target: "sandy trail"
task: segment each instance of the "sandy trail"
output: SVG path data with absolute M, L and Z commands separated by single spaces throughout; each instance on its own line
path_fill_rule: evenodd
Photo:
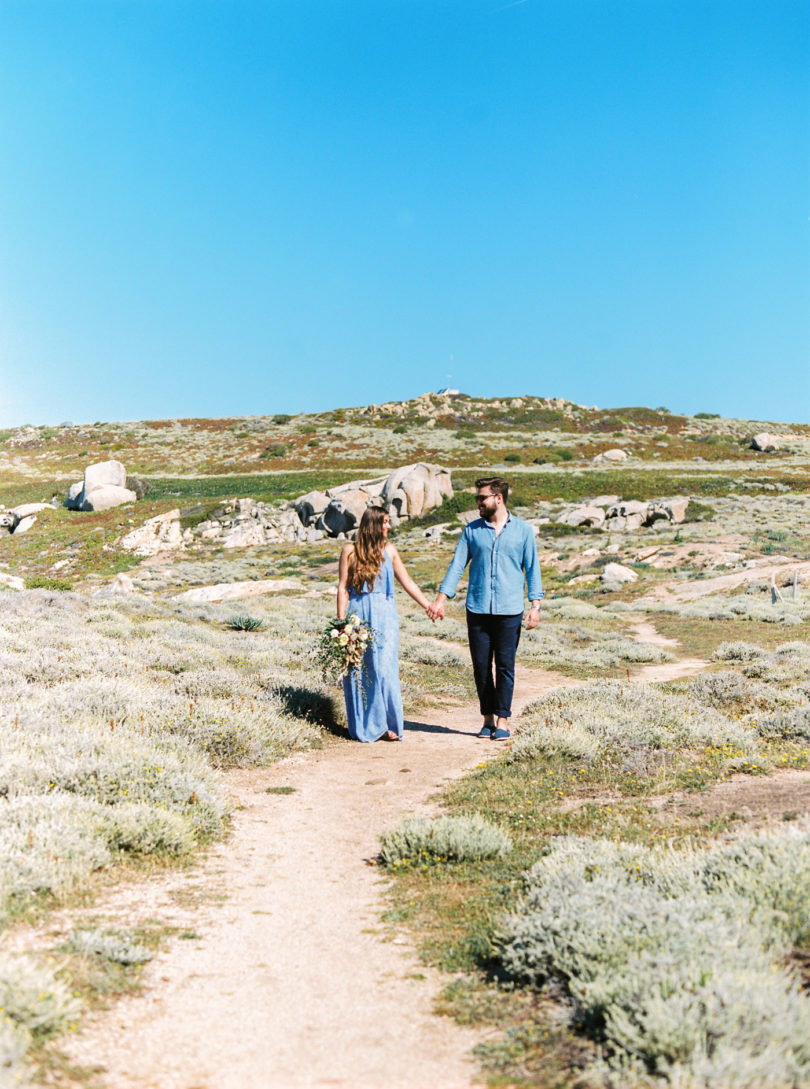
M 476 1081 L 470 1050 L 482 1035 L 430 1012 L 445 977 L 419 963 L 410 938 L 380 920 L 386 909 L 384 874 L 373 865 L 380 831 L 395 825 L 405 813 L 435 813 L 431 798 L 442 785 L 503 750 L 499 744 L 475 739 L 481 721 L 475 705 L 448 705 L 406 725 L 404 743 L 345 744 L 294 756 L 267 769 L 232 772 L 225 777 L 237 808 L 229 840 L 211 849 L 196 868 L 120 888 L 96 907 L 119 922 L 158 919 L 186 931 L 187 940 L 175 940 L 146 967 L 144 992 L 87 1018 L 81 1032 L 64 1045 L 71 1059 L 98 1071 L 98 1082 L 110 1089 L 297 1089 L 326 1086 L 368 1089 L 467 1089 Z M 550 672 L 518 667 L 514 714 L 548 690 L 581 682 Z M 677 662 L 664 667 L 644 667 L 637 676 L 650 681 L 653 668 L 674 676 L 690 672 L 697 663 Z M 278 787 L 291 788 L 288 794 L 271 793 Z
M 432 813 L 429 797 L 444 783 L 503 750 L 498 744 L 474 739 L 481 721 L 473 705 L 434 711 L 425 721 L 407 723 L 404 743 L 347 744 L 293 757 L 271 768 L 231 773 L 227 780 L 239 808 L 230 839 L 210 851 L 196 871 L 150 881 L 116 894 L 121 901 L 98 906 L 134 917 L 146 913 L 192 931 L 196 937 L 175 941 L 147 967 L 144 994 L 119 1001 L 111 1011 L 94 1014 L 66 1048 L 73 1059 L 99 1069 L 101 1082 L 111 1089 L 290 1089 L 325 1086 L 388 1089 L 467 1089 L 475 1075 L 469 1052 L 481 1035 L 430 1012 L 443 977 L 419 964 L 409 939 L 383 925 L 385 877 L 370 861 L 378 849 L 377 833 L 396 824 L 404 813 Z M 551 673 L 518 671 L 515 710 L 566 679 Z M 188 903 L 199 888 L 228 897 L 222 902 Z M 278 786 L 294 788 L 290 794 L 266 793 Z

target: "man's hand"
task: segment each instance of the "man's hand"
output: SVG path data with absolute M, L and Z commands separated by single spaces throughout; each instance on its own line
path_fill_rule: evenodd
M 428 607 L 427 614 L 432 621 L 439 619 L 444 619 L 445 615 L 444 603 L 446 599 L 445 594 L 439 593 L 434 601 Z
M 538 625 L 540 618 L 540 614 L 539 607 L 532 606 L 532 607 L 527 615 L 525 623 L 525 628 L 530 631 Z

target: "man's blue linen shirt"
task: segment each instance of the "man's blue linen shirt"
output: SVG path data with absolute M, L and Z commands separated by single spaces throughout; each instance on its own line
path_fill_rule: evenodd
M 524 572 L 528 590 L 529 601 L 544 597 L 533 531 L 530 525 L 519 517 L 511 516 L 497 535 L 494 526 L 482 517 L 472 521 L 464 529 L 440 589 L 449 598 L 453 598 L 459 581 L 468 563 L 470 569 L 466 608 L 473 613 L 511 615 L 522 613 L 524 609 Z

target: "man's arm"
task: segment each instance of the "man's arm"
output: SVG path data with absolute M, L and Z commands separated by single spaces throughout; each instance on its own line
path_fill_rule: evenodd
M 540 614 L 540 602 L 544 595 L 542 585 L 540 568 L 534 535 L 528 525 L 526 539 L 524 543 L 523 566 L 525 572 L 530 606 L 530 610 L 526 620 L 526 627 L 529 631 L 538 625 Z
M 447 599 L 455 597 L 456 588 L 470 558 L 470 550 L 467 526 L 465 526 L 438 593 L 428 612 L 431 619 L 444 618 L 444 604 Z

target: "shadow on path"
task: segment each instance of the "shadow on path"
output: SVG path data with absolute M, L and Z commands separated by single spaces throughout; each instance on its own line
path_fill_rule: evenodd
M 404 732 L 416 732 L 433 734 L 438 735 L 449 735 L 454 734 L 476 738 L 476 732 L 471 730 L 456 729 L 443 725 L 404 720 Z

